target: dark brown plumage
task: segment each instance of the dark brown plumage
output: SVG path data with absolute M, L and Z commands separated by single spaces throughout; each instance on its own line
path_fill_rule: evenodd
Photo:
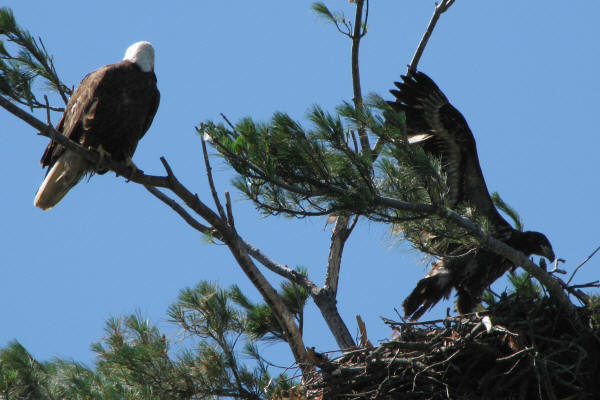
M 96 148 L 101 145 L 117 161 L 124 161 L 132 156 L 138 143 L 150 126 L 159 105 L 159 93 L 156 87 L 156 78 L 154 72 L 144 72 L 134 63 L 128 60 L 124 60 L 118 63 L 104 66 L 85 76 L 71 97 L 65 111 L 56 127 L 59 132 L 86 147 Z M 64 151 L 64 147 L 51 140 L 41 159 L 42 166 L 51 167 Z
M 423 147 L 425 151 L 439 158 L 447 177 L 449 204 L 452 209 L 462 203 L 468 203 L 477 215 L 485 217 L 488 221 L 491 235 L 527 255 L 536 254 L 553 261 L 555 257 L 550 243 L 544 235 L 538 232 L 522 232 L 514 229 L 498 212 L 489 194 L 480 166 L 474 137 L 466 121 L 459 111 L 453 107 L 435 83 L 425 73 L 417 72 L 411 77 L 402 76 L 403 82 L 396 82 L 397 90 L 390 91 L 397 100 L 389 103 L 396 110 L 405 112 L 407 135 L 410 142 Z M 457 309 L 460 314 L 470 312 L 478 304 L 484 289 L 515 265 L 503 257 L 480 247 L 461 254 L 452 254 L 452 248 L 448 257 L 442 257 L 431 264 L 429 271 L 403 303 L 405 314 L 413 319 L 417 319 L 440 300 L 449 296 L 452 288 L 457 290 Z
M 138 143 L 150 126 L 158 107 L 160 95 L 156 85 L 156 77 L 152 69 L 154 53 L 151 45 L 147 42 L 138 42 L 130 47 L 126 56 L 134 60 L 125 59 L 117 63 L 104 66 L 86 75 L 71 97 L 59 122 L 55 128 L 72 140 L 86 147 L 105 150 L 115 161 L 128 161 L 133 154 Z M 95 170 L 94 166 L 78 155 L 67 150 L 58 143 L 51 141 L 42 156 L 41 163 L 43 167 L 48 167 L 48 174 L 37 195 L 34 204 L 43 209 L 52 208 L 86 173 L 93 172 L 102 173 L 107 172 Z M 143 56 L 143 61 L 136 60 Z

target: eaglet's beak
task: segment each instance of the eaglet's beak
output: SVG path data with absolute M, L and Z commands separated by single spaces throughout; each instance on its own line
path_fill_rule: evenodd
M 548 246 L 542 246 L 542 253 L 541 255 L 546 258 L 551 262 L 554 262 L 555 258 L 555 255 L 552 248 Z

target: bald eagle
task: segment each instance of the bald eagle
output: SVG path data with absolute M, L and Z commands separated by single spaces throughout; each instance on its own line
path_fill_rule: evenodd
M 462 203 L 467 203 L 474 209 L 475 215 L 482 216 L 488 221 L 490 235 L 527 255 L 536 254 L 553 261 L 555 257 L 552 247 L 546 236 L 538 232 L 523 232 L 515 229 L 503 218 L 494 205 L 487 188 L 480 166 L 474 137 L 464 117 L 448 100 L 435 83 L 425 73 L 417 72 L 412 77 L 402 76 L 402 82 L 394 82 L 398 90 L 391 90 L 396 100 L 389 103 L 394 109 L 405 113 L 407 134 L 410 144 L 422 146 L 425 151 L 440 159 L 444 171 L 447 176 L 449 206 L 453 208 Z M 429 272 L 417 283 L 416 287 L 404 301 L 403 306 L 406 316 L 416 319 L 443 298 L 448 298 L 452 288 L 456 289 L 457 296 L 456 307 L 460 314 L 471 312 L 480 301 L 484 290 L 508 270 L 515 267 L 508 259 L 482 248 L 476 248 L 466 252 L 450 248 L 447 256 L 441 257 L 431 264 Z
M 156 85 L 156 77 L 154 73 L 154 50 L 150 42 L 138 42 L 131 45 L 126 51 L 124 59 L 117 63 L 104 66 L 86 75 L 70 98 L 56 129 L 64 135 L 86 147 L 97 149 L 103 154 L 108 153 L 114 161 L 130 161 L 139 141 L 150 127 L 159 104 L 160 95 Z M 34 205 L 44 210 L 54 207 L 78 181 L 87 173 L 105 173 L 81 156 L 67 149 L 52 140 L 41 157 L 41 165 L 48 168 L 47 174 L 35 197 Z

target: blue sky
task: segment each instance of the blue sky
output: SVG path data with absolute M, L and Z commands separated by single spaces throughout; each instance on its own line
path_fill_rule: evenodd
M 545 232 L 570 271 L 600 244 L 598 217 L 598 107 L 600 52 L 597 1 L 583 0 L 551 6 L 545 1 L 490 2 L 458 0 L 440 21 L 418 67 L 432 77 L 469 122 L 477 141 L 481 166 L 490 191 L 496 191 L 521 214 L 527 229 Z M 133 161 L 147 173 L 162 174 L 159 156 L 165 156 L 182 182 L 210 204 L 199 140 L 193 127 L 206 119 L 219 120 L 221 111 L 232 121 L 247 116 L 266 121 L 274 111 L 284 111 L 302 121 L 309 106 L 317 103 L 327 110 L 352 97 L 349 41 L 310 11 L 310 1 L 212 2 L 53 2 L 8 0 L 20 24 L 43 39 L 64 82 L 75 86 L 87 72 L 121 59 L 128 45 L 138 40 L 150 40 L 156 48 L 156 73 L 162 98 L 154 124 L 139 145 Z M 0 172 L 3 179 L 0 240 L 0 347 L 16 338 L 39 359 L 70 358 L 90 364 L 94 361 L 88 345 L 102 337 L 105 318 L 138 310 L 176 336 L 176 331 L 166 323 L 166 308 L 175 300 L 178 290 L 202 280 L 217 281 L 224 287 L 236 283 L 257 300 L 258 296 L 224 246 L 205 244 L 199 235 L 145 190 L 110 173 L 79 184 L 56 208 L 44 213 L 32 206 L 33 197 L 44 176 L 38 162 L 47 141 L 22 122 L 0 109 Z M 362 220 L 347 244 L 342 266 L 338 305 L 353 335 L 356 331 L 355 314 L 363 316 L 372 342 L 391 334 L 378 316 L 395 317 L 395 310 L 425 271 L 420 254 L 390 237 L 385 226 Z M 433 10 L 433 1 L 409 0 L 401 2 L 372 2 L 368 33 L 361 46 L 362 93 L 374 92 L 385 95 L 406 68 Z M 306 266 L 313 281 L 323 283 L 330 233 L 323 218 L 299 220 L 260 217 L 250 203 L 235 192 L 233 206 L 240 235 L 283 264 Z M 312 302 L 307 308 L 305 343 L 323 351 L 336 347 Z M 219 191 L 230 190 L 231 170 L 214 158 L 214 171 Z M 598 259 L 592 259 L 576 276 L 580 283 L 598 279 Z M 447 301 L 423 318 L 439 318 L 451 304 Z M 347 0 L 326 2 L 333 9 L 351 10 Z

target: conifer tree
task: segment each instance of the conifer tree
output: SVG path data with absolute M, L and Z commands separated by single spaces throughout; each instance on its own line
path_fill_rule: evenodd
M 369 0 L 355 0 L 355 13 L 351 18 L 330 10 L 323 2 L 314 3 L 313 10 L 350 40 L 353 99 L 328 112 L 317 105 L 308 110 L 308 122 L 296 121 L 284 112 L 275 112 L 267 123 L 248 118 L 233 123 L 225 117 L 223 122 L 205 121 L 196 127 L 201 145 L 214 207 L 206 204 L 180 181 L 164 157 L 165 176 L 150 176 L 96 153 L 68 139 L 21 107 L 59 111 L 63 108 L 44 103 L 32 87 L 35 80 L 45 81 L 66 103 L 71 90 L 59 78 L 43 42 L 18 25 L 11 10 L 0 8 L 0 106 L 67 148 L 78 152 L 100 167 L 110 169 L 143 186 L 211 242 L 225 243 L 234 259 L 263 297 L 261 302 L 254 302 L 236 286 L 224 290 L 214 283 L 203 282 L 180 292 L 177 302 L 168 309 L 168 316 L 193 346 L 181 353 L 170 348 L 173 341 L 138 313 L 107 320 L 104 339 L 92 346 L 98 361 L 94 370 L 68 360 L 38 362 L 16 341 L 0 351 L 0 398 L 165 399 L 228 398 L 256 399 L 278 397 L 296 398 L 308 393 L 296 386 L 300 382 L 285 374 L 273 375 L 268 362 L 260 354 L 260 344 L 274 341 L 288 344 L 304 384 L 313 381 L 318 369 L 328 374 L 332 368 L 327 359 L 303 342 L 304 308 L 310 299 L 316 304 L 340 350 L 347 352 L 370 347 L 363 328 L 358 346 L 338 312 L 336 299 L 343 248 L 360 218 L 390 225 L 391 231 L 431 257 L 443 255 L 447 246 L 484 247 L 503 256 L 528 271 L 526 275 L 514 275 L 510 280 L 515 289 L 497 297 L 524 296 L 539 302 L 547 291 L 576 327 L 583 324 L 568 295 L 575 296 L 590 306 L 590 320 L 595 322 L 597 301 L 563 285 L 520 253 L 488 235 L 485 219 L 474 218 L 467 204 L 450 210 L 446 178 L 439 160 L 418 147 L 407 144 L 405 115 L 395 111 L 378 95 L 363 96 L 358 63 L 361 40 L 368 32 Z M 291 268 L 272 259 L 237 231 L 228 192 L 223 200 L 216 190 L 206 146 L 211 145 L 237 174 L 233 184 L 266 216 L 281 215 L 300 218 L 330 215 L 334 223 L 324 285 L 317 285 L 302 268 Z M 428 38 L 441 14 L 451 6 L 454 0 L 441 1 L 406 73 L 414 73 Z M 257 264 L 285 278 L 278 291 L 266 278 Z M 496 206 L 513 218 L 518 229 L 522 226 L 517 214 L 496 195 Z M 485 298 L 488 305 L 496 305 L 499 300 L 490 293 Z

